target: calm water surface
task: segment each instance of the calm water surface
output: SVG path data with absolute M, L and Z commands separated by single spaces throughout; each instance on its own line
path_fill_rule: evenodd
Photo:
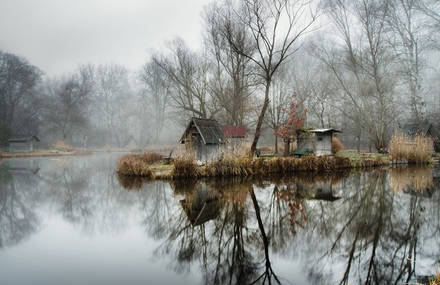
M 0 162 L 0 284 L 260 284 L 264 283 L 299 284 L 338 284 L 346 282 L 352 284 L 403 284 L 433 273 L 438 269 L 440 256 L 440 170 L 436 168 L 404 168 L 355 173 L 339 173 L 335 175 L 305 175 L 276 178 L 183 181 L 178 183 L 148 182 L 137 179 L 126 179 L 116 176 L 114 169 L 119 155 L 105 155 L 86 157 L 19 159 Z

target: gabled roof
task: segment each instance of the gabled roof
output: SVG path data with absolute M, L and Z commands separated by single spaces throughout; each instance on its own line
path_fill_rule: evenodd
M 433 125 L 426 120 L 422 122 L 410 122 L 404 125 L 403 128 L 403 132 L 407 134 L 408 135 L 414 135 L 418 134 L 427 135 L 430 130 L 432 126 Z
M 246 136 L 246 130 L 245 126 L 221 126 L 221 128 L 223 132 L 225 137 L 230 138 L 245 138 Z
M 180 140 L 180 142 L 183 142 L 185 137 L 193 125 L 195 126 L 202 138 L 204 144 L 217 144 L 225 142 L 225 137 L 219 125 L 216 120 L 197 118 L 193 117 L 187 127 L 185 131 Z
M 40 140 L 37 136 L 33 135 L 29 136 L 20 136 L 12 137 L 8 140 L 10 143 L 13 142 L 28 142 L 34 139 L 34 141 L 35 139 L 38 143 Z

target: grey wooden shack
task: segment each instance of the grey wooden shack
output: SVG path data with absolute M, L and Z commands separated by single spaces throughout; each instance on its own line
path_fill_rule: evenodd
M 428 121 L 426 120 L 422 122 L 410 122 L 406 123 L 403 127 L 403 132 L 409 136 L 413 136 L 418 134 L 426 136 L 434 137 L 434 130 L 433 125 Z
M 299 131 L 297 138 L 297 149 L 295 153 L 299 155 L 308 154 L 314 154 L 318 156 L 325 155 L 332 155 L 332 140 L 334 133 L 340 133 L 341 131 L 331 128 L 323 128 L 321 129 L 316 129 L 305 131 Z
M 226 142 L 224 134 L 216 120 L 208 119 L 197 118 L 193 117 L 189 123 L 182 136 L 180 140 L 180 143 L 185 145 L 186 152 L 194 152 L 197 160 L 206 161 L 210 160 L 218 156 L 225 142 Z
M 33 136 L 12 137 L 9 141 L 9 151 L 12 152 L 31 152 L 35 150 L 38 146 L 38 142 L 39 144 L 40 140 L 38 137 L 33 135 Z

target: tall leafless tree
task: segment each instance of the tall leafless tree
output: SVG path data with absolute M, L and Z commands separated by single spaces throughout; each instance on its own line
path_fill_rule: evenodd
M 244 56 L 253 62 L 257 66 L 258 74 L 263 80 L 264 90 L 264 101 L 258 117 L 255 133 L 250 152 L 252 156 L 255 152 L 260 135 L 265 114 L 270 102 L 270 96 L 271 85 L 273 77 L 282 63 L 291 55 L 296 52 L 299 48 L 298 42 L 303 35 L 311 30 L 317 18 L 317 12 L 313 8 L 313 1 L 267 0 L 241 0 L 237 9 L 231 8 L 235 14 L 237 23 L 246 27 L 246 32 L 250 34 L 255 48 L 250 52 L 239 45 L 241 39 L 230 32 L 228 37 L 228 41 L 237 53 Z

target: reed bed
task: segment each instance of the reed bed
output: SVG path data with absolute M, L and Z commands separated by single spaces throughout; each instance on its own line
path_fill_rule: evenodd
M 126 155 L 120 158 L 118 162 L 116 170 L 118 174 L 122 175 L 131 176 L 153 177 L 153 173 L 150 168 L 150 165 L 164 158 L 162 155 L 155 153 L 146 153 L 141 155 Z
M 392 138 L 390 142 L 390 146 L 389 150 L 393 163 L 404 162 L 410 164 L 427 164 L 432 163 L 433 142 L 432 138 L 426 137 L 422 135 L 416 135 L 413 139 L 401 133 L 396 133 Z
M 171 177 L 176 178 L 197 178 L 202 176 L 201 170 L 199 166 L 197 164 L 194 158 L 194 155 L 190 154 L 189 154 L 185 156 L 176 157 L 173 161 L 173 169 L 171 175 Z

